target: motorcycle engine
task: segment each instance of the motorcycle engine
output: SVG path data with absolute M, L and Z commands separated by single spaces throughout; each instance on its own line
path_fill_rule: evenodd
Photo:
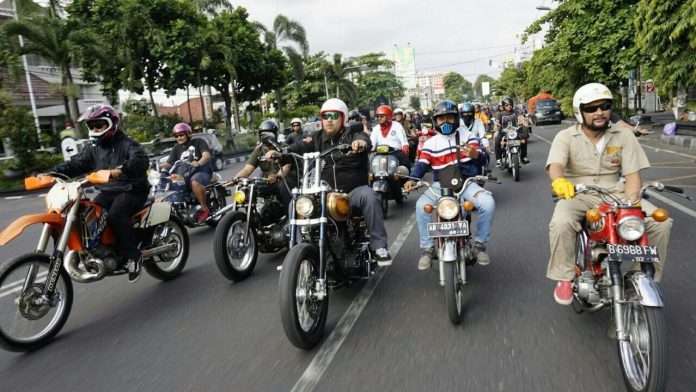
M 91 272 L 94 272 L 95 268 L 91 265 L 95 264 L 93 260 L 98 259 L 102 260 L 107 273 L 113 272 L 119 268 L 119 261 L 121 261 L 121 257 L 115 255 L 112 249 L 102 245 L 101 245 L 88 253 L 88 257 L 84 264 L 87 269 Z
M 265 203 L 259 214 L 260 214 L 261 222 L 263 226 L 271 225 L 271 224 L 279 222 L 280 220 L 286 213 L 281 203 L 274 200 Z

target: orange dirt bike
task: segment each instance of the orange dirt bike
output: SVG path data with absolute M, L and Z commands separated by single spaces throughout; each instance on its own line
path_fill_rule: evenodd
M 114 235 L 106 220 L 107 211 L 87 198 L 84 189 L 91 185 L 108 183 L 109 179 L 109 170 L 101 170 L 76 181 L 47 176 L 26 178 L 25 185 L 28 190 L 42 188 L 54 184 L 46 196 L 47 212 L 20 217 L 0 233 L 0 245 L 6 245 L 21 234 L 29 225 L 40 224 L 42 228 L 36 251 L 16 257 L 0 266 L 0 346 L 11 351 L 26 351 L 35 349 L 47 343 L 61 330 L 69 315 L 73 300 L 73 291 L 71 279 L 81 283 L 93 282 L 104 278 L 127 273 L 116 245 Z M 143 268 L 152 276 L 161 280 L 168 280 L 178 276 L 186 264 L 189 248 L 188 234 L 179 218 L 172 214 L 170 203 L 148 201 L 143 209 L 132 217 L 133 226 L 144 261 Z M 54 247 L 51 253 L 46 252 L 52 239 Z

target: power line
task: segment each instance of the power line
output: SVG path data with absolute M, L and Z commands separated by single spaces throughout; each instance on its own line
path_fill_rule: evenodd
M 505 53 L 493 54 L 495 55 L 490 55 L 480 58 L 465 61 L 454 63 L 440 65 L 436 65 L 423 67 L 419 67 L 419 70 L 439 68 L 470 63 L 485 60 L 490 59 L 493 57 L 501 56 L 506 55 L 513 54 L 516 52 L 503 52 Z
M 426 55 L 439 54 L 456 53 L 461 52 L 476 51 L 490 49 L 497 49 L 507 47 L 516 46 L 519 44 L 516 43 L 512 44 L 502 45 L 496 46 L 492 46 L 480 48 L 464 49 L 452 50 L 446 51 L 424 52 L 419 52 L 418 54 L 419 56 Z

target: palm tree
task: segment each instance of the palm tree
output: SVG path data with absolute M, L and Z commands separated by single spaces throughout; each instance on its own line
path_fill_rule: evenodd
M 273 30 L 269 31 L 266 27 L 259 23 L 255 23 L 256 27 L 263 32 L 266 44 L 272 48 L 280 50 L 286 55 L 290 62 L 295 79 L 300 82 L 304 77 L 303 57 L 308 55 L 309 49 L 304 28 L 299 22 L 292 20 L 281 14 L 276 16 L 273 25 Z M 277 100 L 279 121 L 282 122 L 282 110 L 283 106 L 282 97 L 282 86 L 278 86 L 275 91 Z
M 343 61 L 341 53 L 335 53 L 333 57 L 333 62 L 323 61 L 319 70 L 322 74 L 326 73 L 327 77 L 335 84 L 336 92 L 336 98 L 340 98 L 342 90 L 345 94 L 345 101 L 351 106 L 355 106 L 357 95 L 357 91 L 354 83 L 348 78 L 354 70 L 359 69 L 359 67 L 353 65 L 353 61 Z

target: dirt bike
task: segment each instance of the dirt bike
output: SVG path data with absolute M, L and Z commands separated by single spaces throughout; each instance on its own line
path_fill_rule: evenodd
M 599 195 L 602 201 L 595 207 L 587 211 L 582 231 L 576 237 L 576 277 L 573 282 L 574 294 L 573 306 L 576 313 L 593 312 L 606 308 L 612 309 L 618 346 L 618 352 L 624 380 L 628 389 L 632 391 L 664 391 L 667 380 L 667 332 L 662 309 L 664 305 L 660 289 L 653 277 L 655 269 L 654 264 L 660 262 L 656 246 L 649 245 L 643 211 L 602 188 L 592 185 L 576 184 L 576 194 L 591 193 Z M 640 196 L 649 188 L 660 191 L 667 190 L 680 194 L 682 189 L 653 182 L 642 187 Z M 651 216 L 657 222 L 665 222 L 669 216 L 665 209 L 657 209 Z M 621 272 L 622 263 L 640 264 L 640 271 Z
M 110 276 L 128 273 L 116 245 L 114 235 L 106 220 L 106 210 L 86 197 L 85 190 L 89 185 L 108 183 L 110 170 L 101 170 L 76 181 L 68 181 L 56 176 L 31 177 L 24 180 L 27 190 L 43 188 L 55 183 L 46 196 L 47 212 L 20 217 L 0 233 L 0 245 L 6 245 L 18 236 L 30 225 L 40 224 L 42 228 L 36 251 L 16 257 L 0 266 L 0 346 L 11 351 L 26 351 L 35 349 L 49 342 L 61 329 L 69 316 L 73 300 L 72 280 L 82 283 L 94 282 Z M 156 279 L 169 280 L 178 276 L 186 264 L 189 248 L 188 235 L 180 219 L 171 214 L 170 203 L 148 201 L 141 211 L 132 217 L 133 226 L 144 259 L 143 268 Z M 55 246 L 50 255 L 46 253 L 51 239 Z
M 359 211 L 351 211 L 348 194 L 333 189 L 321 179 L 321 163 L 324 158 L 337 151 L 346 153 L 351 149 L 351 145 L 340 145 L 321 153 L 315 152 L 302 155 L 292 154 L 295 158 L 303 161 L 304 168 L 302 180 L 297 188 L 293 189 L 293 200 L 291 204 L 290 229 L 290 240 L 291 248 L 284 259 L 280 275 L 279 288 L 281 320 L 286 335 L 292 344 L 301 349 L 310 349 L 316 346 L 323 336 L 328 312 L 329 292 L 350 284 L 353 280 L 369 278 L 377 271 L 378 265 L 369 247 L 369 235 L 366 224 Z
M 385 220 L 388 213 L 389 200 L 394 199 L 397 204 L 401 204 L 405 196 L 401 191 L 402 179 L 409 174 L 408 168 L 399 165 L 399 160 L 393 153 L 397 150 L 387 145 L 380 145 L 375 147 L 375 152 L 370 161 L 370 170 L 368 178 L 373 190 L 378 196 L 380 200 Z M 399 189 L 392 188 L 399 185 Z

